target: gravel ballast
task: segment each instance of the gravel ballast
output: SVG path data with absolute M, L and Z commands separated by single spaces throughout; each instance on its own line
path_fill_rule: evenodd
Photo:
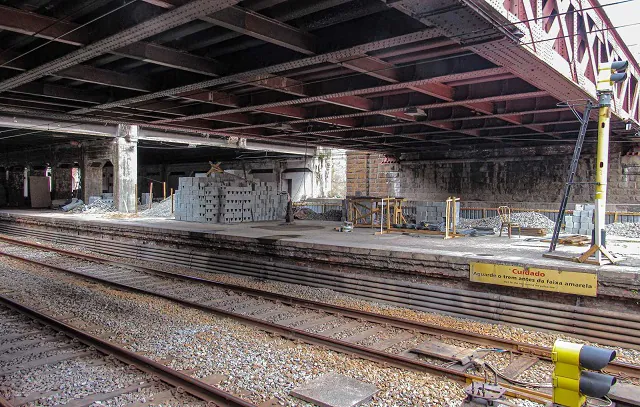
M 19 300 L 35 305 L 76 315 L 84 321 L 101 328 L 99 333 L 136 351 L 158 360 L 167 361 L 168 365 L 179 370 L 192 369 L 195 376 L 204 377 L 215 374 L 227 377 L 220 385 L 223 389 L 245 395 L 249 400 L 259 403 L 275 397 L 282 405 L 293 406 L 308 405 L 287 395 L 291 389 L 327 372 L 337 372 L 375 385 L 380 389 L 370 406 L 457 406 L 463 395 L 461 386 L 449 380 L 429 375 L 382 367 L 374 363 L 271 336 L 228 319 L 215 318 L 209 314 L 178 306 L 170 302 L 146 296 L 111 289 L 103 286 L 9 261 L 0 267 L 0 284 L 21 291 Z M 27 274 L 16 270 L 28 270 Z

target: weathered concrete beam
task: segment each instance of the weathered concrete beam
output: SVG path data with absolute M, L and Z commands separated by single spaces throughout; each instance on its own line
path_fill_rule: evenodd
M 315 147 L 306 148 L 273 144 L 255 142 L 241 138 L 233 141 L 223 139 L 199 137 L 198 136 L 174 133 L 169 133 L 147 129 L 140 129 L 138 136 L 140 140 L 176 143 L 204 146 L 209 146 L 225 148 L 239 148 L 256 151 L 266 151 L 300 155 L 309 155 L 311 156 L 315 154 Z

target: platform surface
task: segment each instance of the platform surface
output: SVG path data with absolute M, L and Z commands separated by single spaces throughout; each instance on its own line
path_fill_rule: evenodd
M 2 209 L 0 213 L 0 218 L 9 216 L 53 221 L 58 224 L 68 222 L 99 226 L 115 226 L 143 230 L 152 233 L 175 232 L 192 232 L 278 241 L 295 247 L 299 243 L 303 248 L 310 244 L 328 249 L 332 247 L 348 248 L 355 253 L 366 255 L 368 249 L 394 252 L 406 252 L 436 256 L 443 261 L 467 262 L 480 261 L 520 264 L 535 267 L 574 270 L 601 274 L 605 272 L 640 274 L 640 239 L 608 237 L 608 248 L 612 252 L 625 258 L 618 265 L 602 265 L 584 264 L 543 257 L 550 244 L 542 242 L 543 238 L 526 236 L 509 238 L 497 236 L 467 237 L 445 240 L 441 236 L 395 233 L 376 235 L 376 229 L 366 228 L 356 228 L 350 234 L 333 231 L 341 222 L 297 220 L 293 225 L 286 225 L 280 221 L 231 224 L 205 224 L 179 221 L 161 218 L 110 218 L 102 215 L 84 214 L 68 214 L 60 211 L 40 210 Z M 587 247 L 559 246 L 555 254 L 576 256 L 586 251 Z
M 372 396 L 376 393 L 377 389 L 374 385 L 365 383 L 346 376 L 334 373 L 329 373 L 315 379 L 310 382 L 291 391 L 291 395 L 298 398 L 309 402 L 321 407 L 353 407 L 362 405 L 371 400 Z

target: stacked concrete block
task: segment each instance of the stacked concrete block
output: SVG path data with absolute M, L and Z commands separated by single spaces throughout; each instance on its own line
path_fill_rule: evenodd
M 576 204 L 572 215 L 565 215 L 564 221 L 565 225 L 565 232 L 568 233 L 585 235 L 590 236 L 594 228 L 593 218 L 595 209 L 595 205 L 583 204 Z
M 416 222 L 424 222 L 428 223 L 437 224 L 444 222 L 446 214 L 446 202 L 416 202 Z M 460 219 L 460 202 L 456 202 L 456 220 Z
M 230 174 L 215 174 L 211 177 L 180 178 L 178 191 L 176 193 L 176 203 L 175 214 L 176 220 L 210 223 L 232 223 L 275 220 L 284 218 L 283 204 L 286 206 L 286 196 L 277 193 L 275 183 L 263 182 L 242 179 Z

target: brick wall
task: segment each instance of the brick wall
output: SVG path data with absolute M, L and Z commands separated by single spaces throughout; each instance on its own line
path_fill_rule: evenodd
M 400 174 L 401 166 L 396 162 L 390 162 L 383 154 L 364 154 L 351 152 L 347 154 L 347 196 L 400 196 L 402 189 L 401 190 Z
M 407 154 L 400 157 L 399 163 L 386 163 L 385 156 L 378 154 L 350 153 L 347 157 L 347 195 L 385 196 L 390 195 L 401 196 L 413 201 L 438 201 L 452 195 L 459 196 L 465 201 L 501 203 L 525 203 L 532 205 L 559 201 L 565 184 L 572 153 L 572 146 L 549 148 L 497 149 L 492 150 L 434 153 Z M 609 203 L 640 205 L 640 167 L 633 167 L 625 157 L 627 153 L 614 145 L 611 150 L 609 172 Z M 588 148 L 581 158 L 575 183 L 570 202 L 589 202 L 593 200 L 593 185 L 587 184 L 594 181 L 595 155 Z

